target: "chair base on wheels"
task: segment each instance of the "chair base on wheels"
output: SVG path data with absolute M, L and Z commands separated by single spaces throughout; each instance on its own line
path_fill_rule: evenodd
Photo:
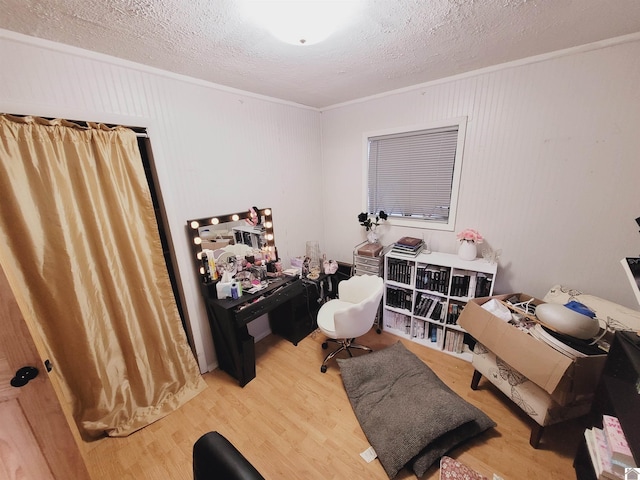
M 333 358 L 339 353 L 346 350 L 350 357 L 354 356 L 353 355 L 350 349 L 357 349 L 364 350 L 370 352 L 374 352 L 371 348 L 366 346 L 354 343 L 352 342 L 356 339 L 337 339 L 329 338 L 324 342 L 322 344 L 322 348 L 327 350 L 328 346 L 328 342 L 332 342 L 336 343 L 340 345 L 337 349 L 329 353 L 325 358 L 321 366 L 321 372 L 326 374 L 327 368 L 327 362 Z

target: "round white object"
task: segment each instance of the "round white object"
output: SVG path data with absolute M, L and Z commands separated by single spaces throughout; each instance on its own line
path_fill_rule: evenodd
M 559 333 L 571 336 L 580 339 L 589 339 L 595 336 L 599 333 L 600 328 L 598 320 L 582 314 L 560 304 L 545 303 L 536 306 L 536 317 L 545 325 Z

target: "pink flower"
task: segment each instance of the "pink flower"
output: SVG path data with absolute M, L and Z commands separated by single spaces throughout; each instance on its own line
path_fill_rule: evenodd
M 483 238 L 481 234 L 477 230 L 471 229 L 465 229 L 457 234 L 457 239 L 461 241 L 466 241 L 470 242 L 479 243 L 478 244 L 483 242 Z

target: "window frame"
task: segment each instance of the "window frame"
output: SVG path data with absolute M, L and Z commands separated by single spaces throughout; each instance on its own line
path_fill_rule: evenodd
M 450 127 L 458 127 L 458 133 L 452 177 L 452 185 L 448 220 L 446 222 L 419 218 L 389 216 L 386 222 L 392 225 L 415 228 L 448 231 L 454 231 L 458 208 L 458 198 L 459 194 L 466 134 L 467 116 L 423 124 L 393 128 L 363 133 L 363 192 L 362 203 L 364 212 L 368 211 L 368 200 L 369 150 L 369 138 L 389 135 L 393 135 L 417 132 L 427 130 L 432 130 Z M 378 212 L 367 212 L 373 214 Z

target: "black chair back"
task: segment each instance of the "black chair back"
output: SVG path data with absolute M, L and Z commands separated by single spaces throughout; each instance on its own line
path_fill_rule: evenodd
M 198 439 L 194 445 L 193 450 L 193 470 L 194 480 L 266 480 L 238 450 L 223 436 L 217 432 L 209 432 Z

